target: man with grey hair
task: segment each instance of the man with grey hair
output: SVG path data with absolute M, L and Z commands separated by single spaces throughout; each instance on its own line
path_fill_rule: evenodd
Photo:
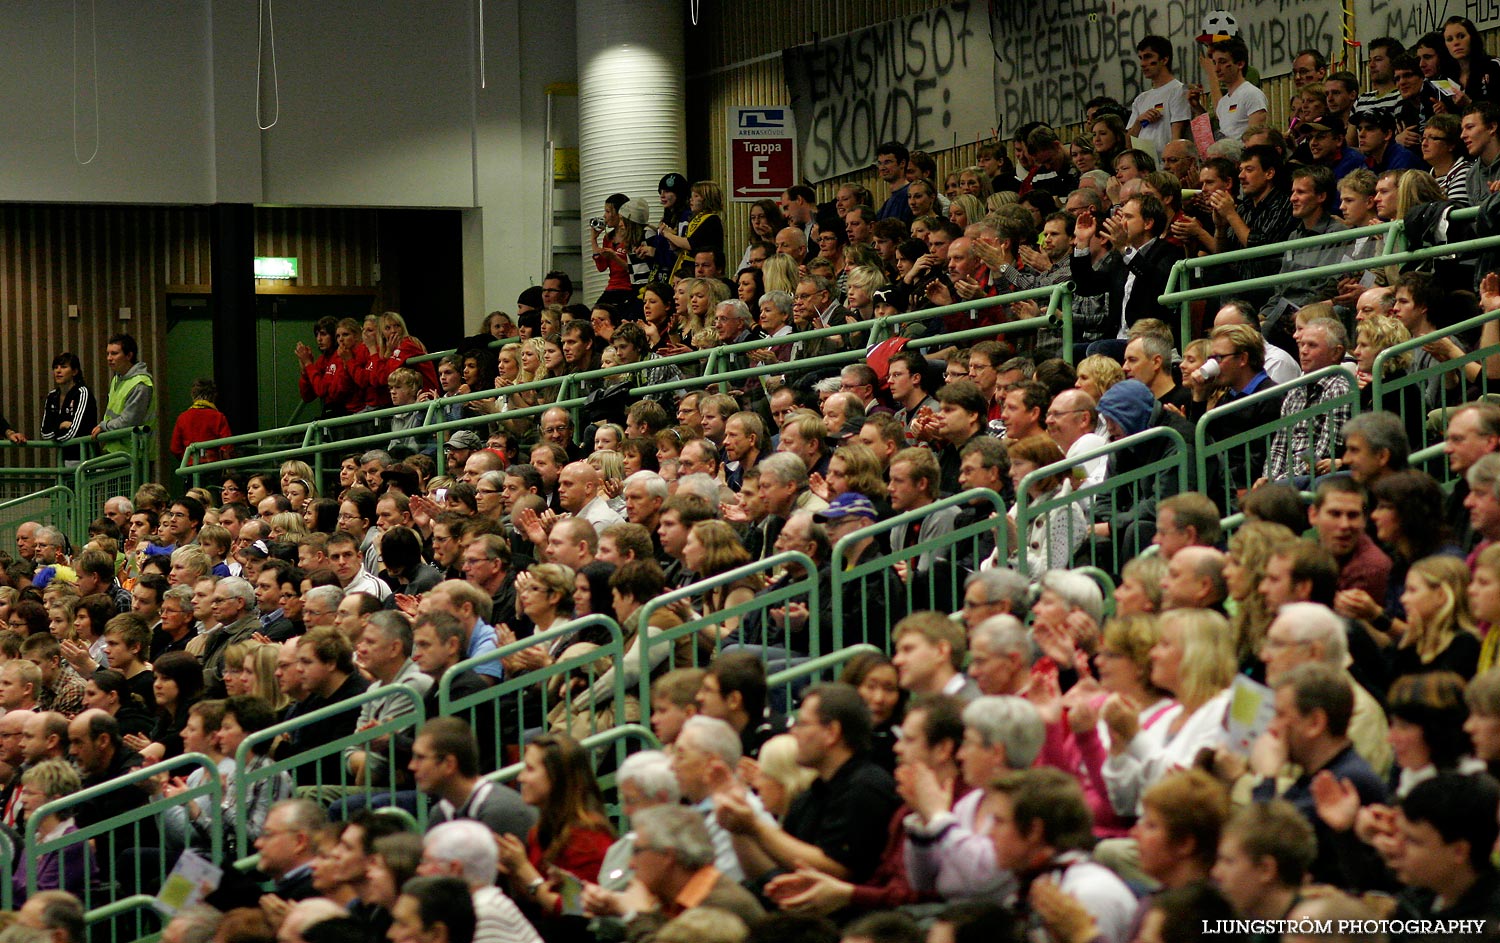
M 1029 594 L 1029 581 L 1013 569 L 997 567 L 972 573 L 966 580 L 963 601 L 963 616 L 966 626 L 971 632 L 986 619 L 1003 614 L 1008 614 L 1024 620 L 1029 614 L 1028 598 Z
M 60 530 L 47 524 L 37 528 L 34 533 L 34 562 L 38 568 L 56 565 L 64 565 L 68 562 L 66 552 L 66 540 Z
M 777 452 L 762 459 L 758 465 L 760 476 L 760 494 L 764 509 L 768 513 L 784 519 L 803 505 L 803 496 L 807 494 L 808 474 L 807 467 L 798 456 L 784 452 Z
M 1009 696 L 983 696 L 972 701 L 963 711 L 963 779 L 972 791 L 950 809 L 939 797 L 951 797 L 951 787 L 940 786 L 931 770 L 917 765 L 912 776 L 913 812 L 905 821 L 907 878 L 915 891 L 935 892 L 947 901 L 1006 897 L 1015 887 L 1013 875 L 997 868 L 987 828 L 980 824 L 980 809 L 988 786 L 999 774 L 1031 768 L 1045 741 L 1045 726 L 1035 707 L 1024 698 Z
M 377 494 L 381 493 L 382 485 L 381 473 L 395 463 L 395 459 L 389 452 L 382 449 L 373 449 L 363 453 L 359 458 L 360 474 L 366 488 Z
M 1125 348 L 1122 368 L 1127 378 L 1138 380 L 1147 386 L 1158 402 L 1164 406 L 1173 406 L 1186 410 L 1192 399 L 1191 392 L 1177 383 L 1173 376 L 1171 363 L 1173 346 L 1170 336 L 1163 336 L 1153 333 L 1142 333 L 1130 339 Z
M 839 377 L 839 391 L 853 396 L 859 400 L 866 415 L 876 412 L 892 412 L 889 408 L 880 404 L 876 395 L 876 389 L 879 383 L 878 377 L 872 368 L 866 363 L 858 363 L 845 366 L 841 371 Z
M 162 932 L 161 937 L 162 943 L 210 943 L 224 916 L 222 912 L 208 905 L 196 904 L 177 911 Z
M 712 322 L 719 338 L 720 347 L 757 339 L 764 336 L 756 324 L 756 320 L 745 303 L 736 297 L 715 304 Z M 724 370 L 745 369 L 752 365 L 747 354 L 742 351 L 727 356 L 724 363 Z
M 356 663 L 372 680 L 369 690 L 396 685 L 408 685 L 420 695 L 425 695 L 432 685 L 432 679 L 421 671 L 412 659 L 413 635 L 411 623 L 407 616 L 394 610 L 382 610 L 374 613 L 365 620 L 355 648 Z M 371 741 L 366 748 L 346 747 L 342 753 L 347 767 L 355 783 L 387 784 L 389 774 L 389 758 L 385 747 L 390 738 L 386 736 Z M 384 723 L 411 711 L 415 705 L 410 698 L 398 693 L 363 702 L 355 728 L 361 730 Z
M 807 239 L 803 230 L 795 226 L 788 226 L 779 231 L 773 239 L 777 254 L 790 256 L 799 266 L 806 260 Z
M 1466 470 L 1464 480 L 1468 487 L 1468 493 L 1464 500 L 1471 532 L 1482 542 L 1492 542 L 1500 538 L 1500 454 L 1492 453 L 1481 457 Z
M 335 627 L 339 609 L 345 594 L 339 586 L 316 586 L 303 593 L 303 622 L 307 629 Z
M 309 799 L 286 799 L 272 805 L 260 835 L 255 839 L 254 846 L 259 855 L 257 873 L 275 883 L 269 896 L 292 902 L 307 899 L 318 895 L 312 884 L 312 862 L 316 856 L 318 832 L 328 820 L 323 806 Z
M 1196 145 L 1191 141 L 1184 138 L 1174 138 L 1163 147 L 1161 152 L 1162 164 L 1165 170 L 1177 177 L 1183 188 L 1197 188 L 1199 184 L 1199 165 Z
M 1181 549 L 1168 560 L 1166 576 L 1162 580 L 1162 609 L 1221 609 L 1227 594 L 1227 584 L 1223 574 L 1226 557 L 1222 552 L 1210 547 L 1190 546 Z
M 35 534 L 43 526 L 34 521 L 24 521 L 17 526 L 15 539 L 18 558 L 29 563 L 35 563 Z
M 745 876 L 736 852 L 733 838 L 715 819 L 716 809 L 715 796 L 741 793 L 750 804 L 756 816 L 774 825 L 774 820 L 765 810 L 754 793 L 747 791 L 739 778 L 738 768 L 742 755 L 741 737 L 727 721 L 698 714 L 684 723 L 675 744 L 670 764 L 682 796 L 702 816 L 714 848 L 714 865 L 722 873 L 740 882 Z
M 130 518 L 134 511 L 134 506 L 130 499 L 124 496 L 115 496 L 108 499 L 103 505 L 103 516 L 114 522 L 120 529 L 122 535 L 128 534 Z
M 499 858 L 495 835 L 484 824 L 470 820 L 457 820 L 436 825 L 423 837 L 423 852 L 417 873 L 422 876 L 459 878 L 468 886 L 472 894 L 476 920 L 474 939 L 507 943 L 541 943 L 541 938 L 510 897 L 496 886 Z
M 720 908 L 736 915 L 751 925 L 766 914 L 754 896 L 733 879 L 713 868 L 715 853 L 707 828 L 697 811 L 677 806 L 661 805 L 640 811 L 632 820 L 638 857 L 650 855 L 651 868 L 641 867 L 636 874 L 645 887 L 660 904 L 657 910 L 638 914 L 624 895 L 590 884 L 584 892 L 585 912 L 592 916 L 618 916 L 626 922 L 632 939 L 650 938 L 652 932 L 689 908 L 682 898 L 690 884 L 695 888 L 692 906 Z
M 212 612 L 220 628 L 206 639 L 203 657 L 205 687 L 210 697 L 219 698 L 226 696 L 223 679 L 224 659 L 225 650 L 231 645 L 249 640 L 262 629 L 256 611 L 254 587 L 241 577 L 226 577 L 218 581 L 214 588 L 212 600 Z
M 679 495 L 695 495 L 702 498 L 715 508 L 719 507 L 723 490 L 722 484 L 707 474 L 699 472 L 682 475 L 678 478 L 675 493 Z
M 1402 419 L 1391 412 L 1366 412 L 1350 419 L 1341 430 L 1344 443 L 1343 453 L 1334 463 L 1334 469 L 1347 469 L 1354 479 L 1368 490 L 1387 475 L 1407 469 L 1411 442 Z
M 622 762 L 616 775 L 622 810 L 632 818 L 641 810 L 660 805 L 679 806 L 681 798 L 678 782 L 672 767 L 672 757 L 660 750 L 642 750 L 631 754 Z M 635 833 L 627 832 L 611 845 L 602 859 L 599 870 L 599 886 L 608 891 L 624 892 L 634 880 L 633 860 L 635 844 Z M 623 939 L 624 931 L 617 921 L 609 921 L 611 932 L 604 932 L 604 927 L 592 927 L 598 939 Z
M 667 482 L 658 472 L 642 470 L 631 474 L 625 479 L 622 492 L 625 500 L 626 521 L 640 525 L 654 533 L 659 520 L 661 508 L 671 493 Z
M 1351 388 L 1349 374 L 1339 371 L 1323 377 L 1315 383 L 1294 385 L 1283 398 L 1281 412 L 1283 421 L 1301 416 L 1289 426 L 1280 427 L 1272 438 L 1260 482 L 1286 482 L 1305 488 L 1335 457 L 1340 428 L 1349 420 L 1353 406 L 1348 402 L 1313 415 L 1305 415 L 1311 408 L 1349 395 Z M 1348 347 L 1348 335 L 1341 323 L 1331 318 L 1314 318 L 1295 334 L 1301 369 L 1307 374 L 1340 364 Z
M 1344 674 L 1354 691 L 1354 709 L 1348 731 L 1356 751 L 1383 777 L 1389 770 L 1393 757 L 1388 738 L 1388 723 L 1380 703 L 1347 671 L 1349 663 L 1348 630 L 1346 621 L 1323 604 L 1309 602 L 1290 602 L 1281 606 L 1267 630 L 1258 655 L 1266 667 L 1266 684 L 1273 685 L 1290 670 L 1307 663 L 1321 663 Z
M 1462 547 L 1472 546 L 1471 531 L 1467 502 L 1470 489 L 1466 476 L 1468 469 L 1486 454 L 1495 453 L 1500 447 L 1500 405 L 1481 402 L 1461 406 L 1450 414 L 1444 441 L 1444 451 L 1447 456 L 1450 476 L 1459 478 L 1447 499 L 1445 512 L 1454 540 Z
M 683 477 L 701 474 L 713 478 L 720 477 L 721 456 L 718 448 L 712 441 L 705 438 L 696 438 L 684 443 L 679 452 L 679 491 Z
M 983 695 L 1025 696 L 1029 688 L 1033 646 L 1025 627 L 1015 615 L 1001 614 L 986 619 L 971 630 L 969 638 L 970 657 L 967 671 Z

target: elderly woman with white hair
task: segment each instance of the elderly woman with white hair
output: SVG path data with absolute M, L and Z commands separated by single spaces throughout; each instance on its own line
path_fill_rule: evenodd
M 1044 572 L 1038 582 L 1039 594 L 1033 606 L 1032 634 L 1037 646 L 1064 671 L 1075 667 L 1081 654 L 1091 654 L 1097 646 L 1099 629 L 1104 613 L 1104 597 L 1099 584 L 1086 574 L 1075 570 L 1054 569 Z
M 1023 698 L 1011 696 L 981 696 L 963 708 L 963 738 L 958 757 L 963 781 L 972 790 L 955 804 L 953 800 L 953 784 L 939 784 L 926 764 L 916 764 L 908 799 L 913 811 L 903 822 L 906 838 L 903 852 L 908 880 L 914 891 L 937 894 L 947 901 L 1002 898 L 1016 889 L 1013 875 L 998 868 L 990 835 L 992 820 L 982 801 L 988 786 L 999 774 L 1031 768 L 1045 744 L 1045 726 L 1035 706 Z
M 671 764 L 671 757 L 661 750 L 645 750 L 628 755 L 615 776 L 623 813 L 632 820 L 642 811 L 660 805 L 678 805 L 681 798 L 679 784 Z M 624 892 L 636 876 L 631 863 L 635 852 L 635 833 L 627 832 L 606 851 L 599 872 L 599 886 L 609 891 Z M 617 919 L 601 916 L 589 927 L 597 940 L 621 940 L 625 938 L 625 925 Z
M 472 892 L 476 921 L 473 940 L 497 943 L 542 943 L 541 937 L 509 896 L 496 885 L 499 869 L 498 848 L 492 831 L 480 821 L 464 819 L 442 823 L 431 828 L 422 839 L 423 850 L 418 872 L 421 876 L 455 877 L 465 882 Z

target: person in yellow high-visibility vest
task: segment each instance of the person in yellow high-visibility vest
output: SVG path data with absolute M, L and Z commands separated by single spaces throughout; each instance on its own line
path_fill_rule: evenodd
M 154 394 L 154 382 L 145 364 L 138 362 L 138 348 L 136 340 L 128 334 L 115 334 L 107 341 L 106 360 L 111 376 L 104 418 L 92 431 L 91 435 L 96 441 L 101 433 L 147 424 L 150 419 Z M 123 451 L 128 447 L 124 441 L 112 441 L 103 447 L 105 451 Z

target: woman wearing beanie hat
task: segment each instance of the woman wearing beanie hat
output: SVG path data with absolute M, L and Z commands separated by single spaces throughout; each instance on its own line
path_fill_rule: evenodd
M 651 262 L 653 269 L 651 281 L 671 282 L 671 275 L 678 259 L 678 251 L 665 235 L 667 231 L 675 233 L 690 215 L 688 211 L 690 191 L 689 185 L 681 174 L 669 173 L 662 177 L 658 185 L 658 192 L 662 210 L 661 221 L 657 227 L 646 232 L 646 248 L 637 250 L 637 255 Z
M 723 198 L 721 187 L 715 181 L 699 181 L 690 188 L 686 217 L 671 227 L 665 219 L 657 231 L 678 254 L 667 276 L 669 280 L 693 274 L 693 256 L 702 249 L 715 249 L 722 257 L 725 237 L 722 218 Z M 658 269 L 662 257 L 658 252 Z M 667 191 L 663 192 L 664 207 Z

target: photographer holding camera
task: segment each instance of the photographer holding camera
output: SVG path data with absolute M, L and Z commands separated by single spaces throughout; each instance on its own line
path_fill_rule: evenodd
M 610 273 L 607 285 L 595 304 L 608 303 L 618 311 L 633 312 L 638 316 L 640 307 L 638 288 L 646 283 L 651 265 L 634 250 L 641 245 L 648 216 L 646 204 L 640 200 L 631 200 L 620 192 L 606 198 L 603 216 L 589 219 L 589 226 L 593 260 L 597 270 Z

